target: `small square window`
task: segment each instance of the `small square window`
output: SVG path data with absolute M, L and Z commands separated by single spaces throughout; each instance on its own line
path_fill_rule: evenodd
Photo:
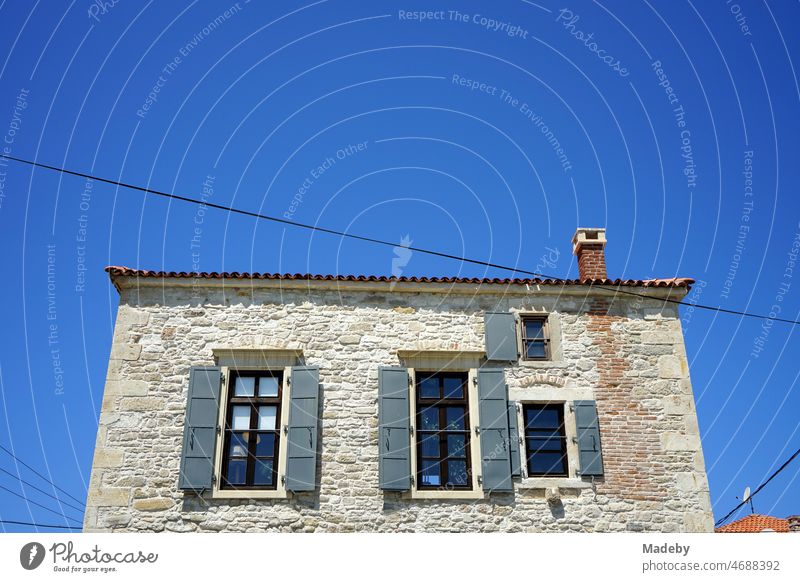
M 546 316 L 524 316 L 522 319 L 522 347 L 523 359 L 533 361 L 550 359 L 550 346 L 548 325 Z

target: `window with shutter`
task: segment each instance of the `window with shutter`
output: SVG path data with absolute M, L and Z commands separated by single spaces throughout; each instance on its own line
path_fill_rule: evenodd
M 280 426 L 283 372 L 242 371 L 231 373 L 229 381 L 233 388 L 227 391 L 227 406 L 225 418 L 221 478 L 221 489 L 276 489 L 278 480 L 278 454 L 281 444 Z
M 526 404 L 523 408 L 524 430 L 527 470 L 528 476 L 568 476 L 567 449 L 563 404 Z
M 470 459 L 470 428 L 468 406 L 468 373 L 441 372 L 437 373 L 421 373 L 417 373 L 416 395 L 416 427 L 417 479 L 418 489 L 438 490 L 472 489 L 472 469 Z

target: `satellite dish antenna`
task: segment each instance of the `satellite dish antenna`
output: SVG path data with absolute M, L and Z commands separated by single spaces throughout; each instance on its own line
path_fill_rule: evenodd
M 745 503 L 749 503 L 751 511 L 751 514 L 755 513 L 752 500 L 751 489 L 748 485 L 745 489 L 743 494 L 740 500 Z

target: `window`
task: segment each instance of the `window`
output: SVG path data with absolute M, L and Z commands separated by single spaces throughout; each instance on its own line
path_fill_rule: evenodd
M 283 378 L 280 372 L 232 372 L 230 376 L 223 448 L 222 489 L 275 489 L 277 485 L 278 455 L 280 435 L 280 414 Z
M 550 349 L 549 334 L 547 322 L 547 317 L 539 316 L 534 317 L 522 317 L 522 345 L 523 359 L 528 360 L 550 360 Z
M 425 490 L 448 490 L 455 489 L 468 490 L 472 488 L 472 476 L 470 462 L 468 403 L 468 375 L 464 373 L 437 373 L 431 374 L 419 373 L 417 377 L 416 395 L 416 406 L 417 488 Z
M 527 404 L 523 406 L 524 422 L 524 430 L 528 476 L 568 476 L 568 471 L 565 428 L 564 423 L 564 408 L 562 404 Z

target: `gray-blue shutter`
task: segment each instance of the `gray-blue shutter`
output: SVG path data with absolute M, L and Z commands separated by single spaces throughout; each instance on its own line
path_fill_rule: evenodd
M 179 480 L 179 489 L 201 492 L 212 488 L 217 425 L 218 420 L 220 391 L 222 376 L 220 367 L 190 367 L 188 392 Z
M 507 391 L 503 369 L 478 369 L 479 422 L 482 464 L 482 486 L 485 491 L 513 491 L 511 476 L 511 465 L 509 445 L 509 431 Z
M 518 358 L 518 349 L 515 317 L 513 313 L 505 312 L 486 312 L 484 315 L 485 329 L 485 347 L 488 361 L 516 361 Z
M 285 429 L 287 444 L 286 448 L 287 460 L 285 478 L 285 487 L 287 491 L 299 492 L 304 491 L 314 491 L 316 487 L 316 475 L 318 428 L 319 374 L 319 368 L 312 366 L 298 366 L 291 369 L 289 414 L 288 425 Z
M 603 466 L 598 418 L 595 400 L 582 400 L 574 402 L 575 415 L 579 453 L 579 475 L 594 476 L 603 476 Z
M 407 369 L 398 367 L 380 367 L 379 372 L 379 480 L 381 490 L 405 491 L 411 488 L 411 473 L 410 450 L 411 442 L 409 408 L 409 377 Z
M 517 403 L 509 400 L 508 407 L 509 438 L 510 448 L 510 460 L 512 477 L 521 477 L 521 472 L 520 443 L 518 427 L 517 412 Z

